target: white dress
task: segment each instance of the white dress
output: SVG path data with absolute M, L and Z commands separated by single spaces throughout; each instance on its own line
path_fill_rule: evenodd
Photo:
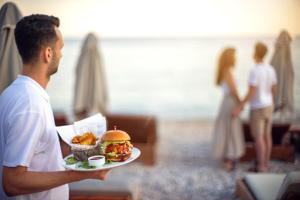
M 230 93 L 230 90 L 226 82 L 222 81 L 222 87 L 224 95 L 214 127 L 213 146 L 213 157 L 216 159 L 239 159 L 244 154 L 245 150 L 245 146 L 244 135 L 243 135 L 241 123 L 239 118 L 232 118 L 232 112 L 237 104 L 234 98 Z

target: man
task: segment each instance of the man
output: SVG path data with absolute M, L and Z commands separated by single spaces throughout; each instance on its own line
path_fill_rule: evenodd
M 69 199 L 67 183 L 89 178 L 104 180 L 109 171 L 87 172 L 65 171 L 62 165 L 62 153 L 57 133 L 55 127 L 52 110 L 49 101 L 49 97 L 45 90 L 50 79 L 50 76 L 57 72 L 59 63 L 62 56 L 61 50 L 63 46 L 63 41 L 61 33 L 58 28 L 59 26 L 59 19 L 53 16 L 41 15 L 30 15 L 20 20 L 16 25 L 15 34 L 16 43 L 23 62 L 23 67 L 22 74 L 1 94 L 0 101 L 0 160 L 1 164 L 0 169 L 1 180 L 0 195 L 0 200 L 11 199 L 24 199 L 65 200 Z M 10 198 L 7 196 L 14 196 Z
M 264 44 L 259 42 L 255 46 L 254 59 L 256 64 L 250 73 L 249 82 L 249 89 L 247 94 L 245 98 L 241 103 L 239 107 L 234 111 L 234 115 L 237 116 L 247 102 L 250 101 L 250 127 L 252 136 L 255 142 L 256 153 L 257 157 L 257 162 L 256 171 L 264 172 L 268 170 L 272 147 L 272 137 L 271 133 L 272 123 L 272 115 L 277 81 L 275 72 L 272 66 L 268 65 L 263 62 L 265 56 L 267 52 L 267 48 Z

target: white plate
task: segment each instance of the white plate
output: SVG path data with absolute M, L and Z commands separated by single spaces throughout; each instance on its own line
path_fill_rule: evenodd
M 95 171 L 108 169 L 124 165 L 129 163 L 133 161 L 139 157 L 141 153 L 139 149 L 135 147 L 133 147 L 131 156 L 126 161 L 120 162 L 112 162 L 108 164 L 104 164 L 103 166 L 89 169 L 84 168 L 80 167 L 81 163 L 80 161 L 75 164 L 69 165 L 66 164 L 65 160 L 70 157 L 74 155 L 73 154 L 69 155 L 68 156 L 64 158 L 64 160 L 63 164 L 66 169 L 68 169 L 76 171 Z

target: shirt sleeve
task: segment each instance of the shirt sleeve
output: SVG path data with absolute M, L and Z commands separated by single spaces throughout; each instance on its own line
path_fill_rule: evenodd
M 255 70 L 251 70 L 249 78 L 248 83 L 250 86 L 257 86 L 258 84 L 258 78 L 255 72 Z
M 16 114 L 9 123 L 9 127 L 4 152 L 3 165 L 9 167 L 24 166 L 29 167 L 33 156 L 43 131 L 44 131 L 44 121 L 40 113 L 36 112 L 25 112 L 20 114 Z

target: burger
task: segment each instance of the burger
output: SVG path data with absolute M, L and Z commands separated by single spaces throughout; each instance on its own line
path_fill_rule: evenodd
M 120 162 L 127 160 L 131 155 L 133 146 L 130 142 L 130 136 L 124 131 L 120 130 L 116 130 L 116 126 L 114 130 L 107 131 L 102 137 L 101 140 L 100 149 L 100 153 L 105 156 L 105 157 L 107 161 Z

